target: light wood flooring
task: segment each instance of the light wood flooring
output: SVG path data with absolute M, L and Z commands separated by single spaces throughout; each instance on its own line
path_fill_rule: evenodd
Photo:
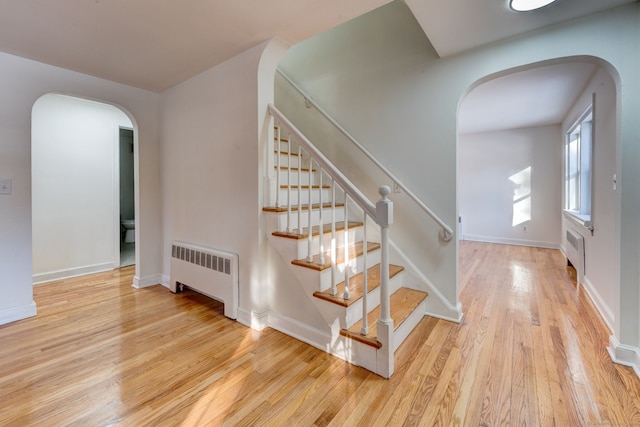
M 213 426 L 217 425 L 350 426 L 450 425 L 463 426 L 605 426 L 640 424 L 640 382 L 631 369 L 611 363 L 606 351 L 609 334 L 582 290 L 576 290 L 559 251 L 514 246 L 461 242 L 460 278 L 465 316 L 462 325 L 426 317 L 396 353 L 396 374 L 388 381 L 271 329 L 256 332 L 224 317 L 221 304 L 189 291 L 174 295 L 161 285 L 139 290 L 131 288 L 133 268 L 38 286 L 34 290 L 39 316 L 0 327 L 0 426 Z

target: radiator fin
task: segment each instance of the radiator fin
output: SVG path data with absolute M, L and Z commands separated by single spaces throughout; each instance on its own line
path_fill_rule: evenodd
M 187 248 L 174 244 L 172 247 L 172 257 L 193 264 L 225 274 L 230 275 L 231 273 L 231 259 L 220 256 L 212 255 L 212 254 L 193 249 Z

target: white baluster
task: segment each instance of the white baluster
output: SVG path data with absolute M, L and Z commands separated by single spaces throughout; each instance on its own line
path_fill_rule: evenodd
M 309 174 L 308 203 L 308 249 L 307 262 L 313 262 L 312 243 L 313 239 L 312 234 L 312 217 L 311 219 L 312 211 L 312 191 L 313 181 L 312 170 L 313 160 L 311 156 L 309 158 Z
M 381 229 L 381 251 L 380 274 L 380 317 L 377 323 L 377 337 L 382 345 L 381 349 L 378 353 L 378 364 L 381 368 L 378 373 L 383 377 L 388 378 L 393 374 L 394 368 L 394 323 L 390 313 L 389 264 L 389 251 L 388 228 L 393 222 L 393 202 L 388 199 L 391 189 L 387 186 L 383 186 L 379 188 L 379 193 L 383 198 L 376 203 L 376 221 L 379 225 Z
M 301 200 L 302 192 L 302 149 L 300 145 L 298 147 L 298 210 L 297 214 L 298 220 L 298 235 L 302 234 L 303 230 L 301 218 L 302 204 Z
M 343 299 L 350 299 L 349 276 L 349 255 L 348 251 L 349 239 L 348 216 L 347 208 L 348 202 L 346 191 L 345 190 L 344 207 L 344 277 L 345 289 L 343 295 Z
M 319 264 L 324 266 L 325 262 L 324 244 L 323 209 L 323 170 L 319 163 L 318 165 L 319 169 L 319 186 L 320 190 L 319 203 L 319 232 L 320 230 L 319 239 Z
M 277 126 L 276 129 L 277 152 L 276 167 L 276 189 L 277 187 L 276 195 L 276 207 L 280 207 L 280 187 L 281 183 L 280 181 L 281 161 L 281 141 L 280 126 Z
M 337 295 L 335 268 L 336 270 L 336 251 L 337 253 L 336 244 L 336 232 L 335 228 L 336 218 L 335 211 L 336 213 L 336 186 L 335 179 L 332 179 L 332 183 L 331 208 L 332 215 L 331 222 L 331 255 L 330 253 L 331 261 L 331 295 Z
M 291 172 L 291 152 L 293 145 L 293 139 L 292 135 L 289 135 L 289 141 L 287 155 L 287 225 L 286 232 L 291 234 L 292 230 L 291 226 L 292 206 L 291 199 L 292 191 L 291 187 L 292 183 Z
M 366 247 L 363 253 L 363 266 L 362 284 L 363 306 L 363 313 L 361 333 L 363 335 L 367 335 L 369 330 L 368 319 L 368 282 L 367 259 L 367 252 Z M 363 232 L 363 241 L 366 246 L 367 240 L 367 215 L 368 214 L 364 213 Z

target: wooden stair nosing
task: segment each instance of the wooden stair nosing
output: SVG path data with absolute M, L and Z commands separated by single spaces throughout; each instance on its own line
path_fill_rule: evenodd
M 278 207 L 263 207 L 263 211 L 268 212 L 282 213 L 288 211 L 288 208 L 285 206 Z M 330 203 L 323 203 L 323 209 L 329 209 L 334 206 Z M 302 204 L 302 211 L 307 211 L 309 208 L 309 204 Z M 298 205 L 291 205 L 291 211 L 298 212 Z M 319 209 L 320 205 L 317 203 L 311 206 L 312 210 Z M 334 207 L 344 207 L 344 203 L 336 203 Z
M 291 153 L 283 151 L 274 150 L 274 153 L 277 154 L 288 155 L 295 156 L 299 156 L 299 154 L 294 152 Z
M 282 170 L 286 170 L 284 171 L 291 169 L 292 172 L 299 172 L 297 171 L 305 172 L 309 172 L 310 170 L 308 167 L 301 168 L 286 166 L 281 165 L 279 169 Z M 318 170 L 314 168 L 310 171 L 315 172 Z M 274 165 L 274 169 L 278 169 L 278 165 Z
M 351 277 L 349 282 L 351 296 L 348 300 L 343 297 L 345 286 L 344 281 L 336 285 L 336 295 L 332 295 L 329 291 L 316 291 L 313 295 L 318 298 L 344 307 L 348 307 L 361 299 L 363 295 L 363 273 L 361 272 Z M 367 284 L 368 292 L 371 292 L 380 286 L 380 264 L 377 264 L 367 269 Z M 397 265 L 389 264 L 389 275 L 390 279 L 394 277 L 405 269 Z
M 331 263 L 329 254 L 326 254 L 325 264 L 319 264 L 319 255 L 315 254 L 311 262 L 307 261 L 306 258 L 291 261 L 291 263 L 298 266 L 312 269 L 318 271 L 322 271 L 331 267 Z M 357 258 L 363 254 L 363 242 L 362 241 L 349 245 L 349 259 Z M 340 264 L 344 262 L 344 248 L 339 248 L 336 255 L 336 264 Z M 367 242 L 367 252 L 371 252 L 380 248 L 380 244 L 375 242 Z
M 394 324 L 394 331 L 398 329 L 409 316 L 427 297 L 428 293 L 408 288 L 401 288 L 393 294 L 390 299 L 391 309 L 391 314 Z M 361 334 L 362 320 L 359 321 L 350 328 L 341 330 L 340 334 L 344 336 L 377 348 L 381 348 L 382 344 L 377 339 L 377 321 L 380 316 L 380 305 L 370 312 L 368 316 L 369 330 L 366 336 Z
M 290 186 L 285 184 L 281 184 L 283 185 L 280 185 L 280 189 L 285 189 L 289 188 L 298 190 L 299 188 L 308 190 L 309 189 L 309 185 L 301 185 L 303 186 L 296 185 L 292 185 Z M 314 185 L 313 184 L 312 189 L 320 189 L 320 185 Z M 322 188 L 325 189 L 329 189 L 332 187 L 328 185 L 323 185 Z
M 282 232 L 278 231 L 272 233 L 273 236 L 282 237 L 296 240 L 300 240 L 308 238 L 308 227 L 304 227 L 300 235 L 297 231 L 289 233 L 285 231 Z M 345 229 L 345 225 L 343 221 L 335 222 L 335 231 L 342 231 Z M 359 222 L 355 222 L 349 221 L 348 226 L 349 230 L 358 227 L 362 227 L 363 223 Z M 327 234 L 332 232 L 332 228 L 331 224 L 323 224 L 323 229 L 322 234 Z M 319 226 L 312 226 L 312 237 L 317 236 L 320 234 Z

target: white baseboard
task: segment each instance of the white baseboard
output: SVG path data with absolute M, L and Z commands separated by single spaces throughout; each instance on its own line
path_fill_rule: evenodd
M 159 284 L 161 284 L 163 280 L 162 274 L 154 275 L 143 277 L 134 276 L 133 282 L 132 286 L 139 289 Z
M 168 275 L 163 274 L 161 280 L 160 284 L 161 284 L 167 288 L 170 289 L 170 276 Z
M 460 324 L 463 320 L 464 314 L 462 310 L 462 304 L 458 303 L 455 310 L 451 311 L 451 315 L 444 315 L 440 313 L 431 311 L 430 312 L 428 304 L 425 304 L 427 308 L 424 315 Z M 426 302 L 429 301 L 428 297 Z
M 615 318 L 613 313 L 609 307 L 606 304 L 596 289 L 586 276 L 585 276 L 583 280 L 585 282 L 581 285 L 585 290 L 589 298 L 605 323 L 612 334 L 614 331 Z
M 32 303 L 26 305 L 8 308 L 0 310 L 0 325 L 3 325 L 12 322 L 35 316 L 37 314 L 37 310 L 35 302 L 30 302 Z
M 269 313 L 257 313 L 238 307 L 237 312 L 237 316 L 236 320 L 240 323 L 255 330 L 259 331 L 269 326 Z
M 317 329 L 288 317 L 274 312 L 270 312 L 268 317 L 269 319 L 269 326 L 283 333 L 315 347 L 323 351 L 331 353 L 331 334 Z
M 476 241 L 481 242 L 503 244 L 522 246 L 538 247 L 545 248 L 556 249 L 560 249 L 560 243 L 554 242 L 550 242 L 530 240 L 494 237 L 490 236 L 472 235 L 466 234 L 463 236 L 463 240 Z
M 609 347 L 606 348 L 612 360 L 616 363 L 626 366 L 632 367 L 637 376 L 640 378 L 640 348 L 629 346 L 620 343 L 615 335 L 611 335 L 609 339 Z
M 33 281 L 35 285 L 57 280 L 60 280 L 75 277 L 112 270 L 116 267 L 113 262 L 106 262 L 108 263 L 103 263 L 86 266 L 78 267 L 43 273 L 33 274 Z

